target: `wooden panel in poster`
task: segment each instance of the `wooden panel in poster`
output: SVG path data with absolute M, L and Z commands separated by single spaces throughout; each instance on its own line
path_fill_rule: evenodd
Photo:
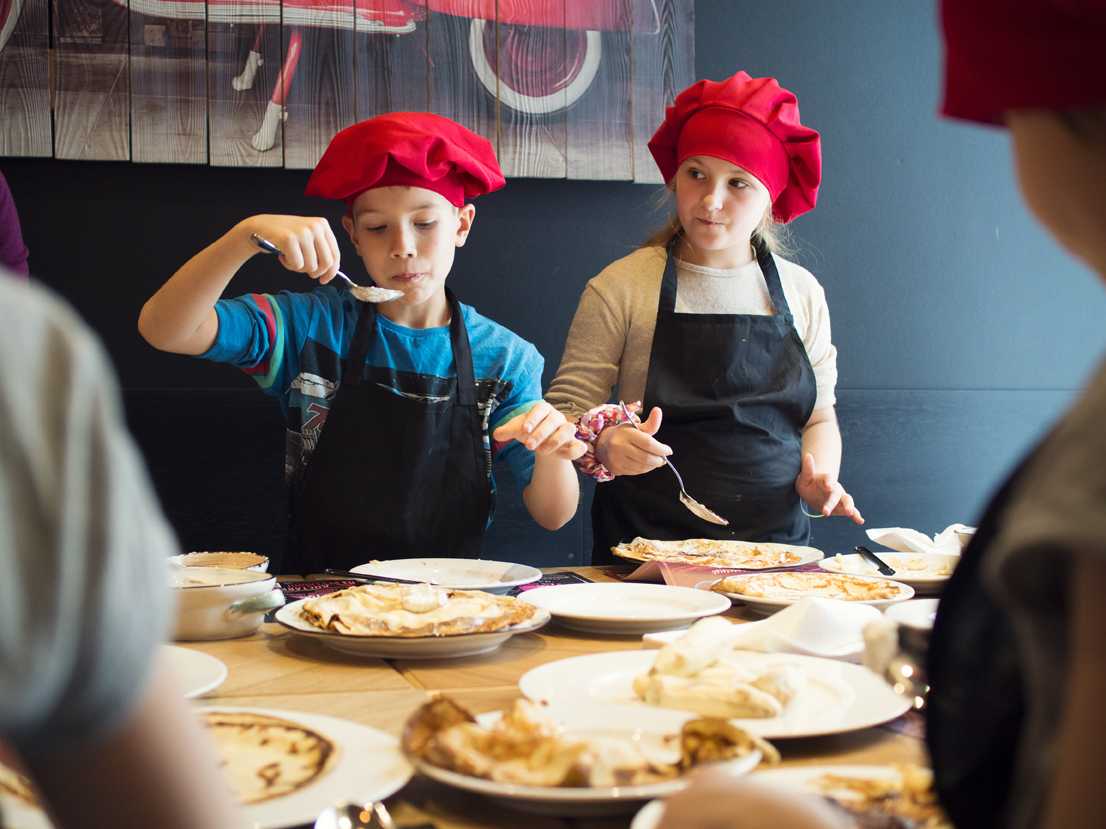
M 483 18 L 447 14 L 429 10 L 424 25 L 428 28 L 429 50 L 429 110 L 454 120 L 488 139 L 499 153 L 499 142 L 496 98 L 476 78 L 470 53 L 470 34 L 474 20 L 487 21 Z
M 52 156 L 54 150 L 52 126 L 50 120 L 50 28 L 46 0 L 0 0 L 0 156 Z
M 53 0 L 53 40 L 56 59 L 56 92 L 54 102 L 55 158 L 94 160 L 129 160 L 130 152 L 129 14 L 126 0 Z
M 160 0 L 133 0 L 130 19 L 131 146 L 131 157 L 134 162 L 206 164 L 208 159 L 206 4 L 202 2 L 179 2 L 170 4 Z
M 567 115 L 568 178 L 573 179 L 604 179 L 629 180 L 633 179 L 631 103 L 635 90 L 631 89 L 630 30 L 633 21 L 632 0 L 608 0 L 607 31 L 566 30 L 568 64 L 576 73 L 575 90 L 570 86 L 570 98 L 579 93 L 578 100 L 570 100 Z M 595 76 L 587 83 L 592 72 Z
M 0 156 L 50 156 L 53 152 L 49 89 L 49 29 L 47 0 L 0 0 Z
M 496 23 L 476 21 L 470 26 L 468 42 L 470 60 L 477 82 L 497 96 L 499 117 L 499 162 L 508 177 L 564 178 L 568 172 L 566 164 L 566 108 L 568 101 L 564 80 L 569 69 L 566 65 L 566 41 L 584 33 L 565 31 L 565 0 L 523 0 L 512 5 L 507 17 L 499 6 L 500 18 Z M 530 25 L 522 22 L 536 19 L 544 25 Z
M 398 5 L 396 0 L 355 0 L 357 33 L 355 55 L 355 79 L 356 117 L 358 121 L 388 112 L 399 111 L 427 111 L 431 107 L 428 74 L 429 50 L 429 31 L 425 23 L 427 12 L 425 0 Z
M 661 184 L 661 176 L 648 150 L 647 143 L 663 119 L 665 107 L 671 104 L 677 94 L 694 81 L 694 17 L 693 0 L 633 0 L 634 28 L 631 44 L 633 91 L 633 141 L 634 181 Z
M 210 162 L 212 166 L 253 167 L 283 167 L 283 124 L 280 106 L 266 119 L 280 73 L 282 57 L 281 14 L 279 0 L 260 3 L 255 0 L 229 0 L 219 3 L 209 2 L 207 35 L 208 57 L 207 88 L 210 136 Z
M 320 4 L 307 0 L 282 0 L 285 51 L 286 119 L 284 126 L 285 168 L 309 169 L 314 167 L 334 134 L 355 121 L 354 67 L 355 19 L 353 2 Z M 291 67 L 297 38 L 301 38 L 300 52 L 294 73 Z

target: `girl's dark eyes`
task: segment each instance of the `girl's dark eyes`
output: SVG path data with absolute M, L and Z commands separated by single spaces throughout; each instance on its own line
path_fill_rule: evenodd
M 429 221 L 427 222 L 419 222 L 415 223 L 415 226 L 420 229 L 428 229 L 433 227 L 436 225 L 436 221 Z
M 739 188 L 743 188 L 748 187 L 748 183 L 741 179 L 732 179 L 730 182 L 731 186 Z

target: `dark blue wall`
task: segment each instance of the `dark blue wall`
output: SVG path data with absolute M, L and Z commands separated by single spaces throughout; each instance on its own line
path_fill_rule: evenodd
M 954 521 L 971 521 L 1001 474 L 1070 398 L 1106 344 L 1106 298 L 1089 271 L 1071 262 L 1030 219 L 1018 197 L 1003 133 L 938 120 L 939 46 L 931 4 L 914 0 L 791 0 L 762 4 L 716 1 L 696 3 L 697 74 L 719 79 L 738 69 L 776 76 L 799 95 L 803 117 L 824 135 L 825 179 L 818 210 L 793 225 L 801 260 L 826 287 L 839 355 L 839 411 L 846 444 L 843 477 L 872 526 L 903 525 L 933 532 Z M 258 212 L 339 213 L 301 195 L 307 173 L 5 159 L 0 162 L 18 202 L 36 276 L 69 297 L 105 339 L 123 378 L 130 420 L 146 453 L 163 500 L 187 548 L 278 548 L 284 501 L 280 482 L 281 426 L 274 408 L 236 371 L 154 352 L 138 339 L 134 326 L 141 303 L 189 256 L 243 217 Z M 451 279 L 461 298 L 535 342 L 547 359 L 546 382 L 556 370 L 568 325 L 584 282 L 610 260 L 627 253 L 663 217 L 650 207 L 654 187 L 616 183 L 514 180 L 506 190 L 479 201 L 477 225 Z M 585 561 L 591 551 L 586 509 L 559 534 L 543 533 L 516 503 L 513 485 L 504 473 L 500 516 L 488 542 L 487 556 L 550 564 Z M 259 256 L 231 286 L 234 293 L 302 285 Z M 818 525 L 816 543 L 834 552 L 864 540 L 862 532 L 835 519 Z

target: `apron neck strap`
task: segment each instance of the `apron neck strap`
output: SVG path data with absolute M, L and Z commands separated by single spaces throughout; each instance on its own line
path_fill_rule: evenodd
M 675 253 L 680 238 L 678 234 L 666 245 L 666 263 L 662 279 L 658 310 L 662 313 L 673 313 L 675 308 L 677 289 L 677 282 L 675 262 L 676 258 Z
M 463 406 L 476 406 L 476 391 L 471 348 L 459 301 L 450 289 L 446 287 L 446 296 L 451 310 L 450 331 L 450 339 L 456 367 L 457 379 L 458 403 Z
M 753 242 L 758 264 L 764 278 L 775 313 L 789 324 L 792 320 L 792 315 L 784 293 L 774 258 L 763 239 L 757 238 Z M 675 309 L 677 290 L 677 280 L 675 262 L 675 252 L 680 237 L 677 236 L 667 244 L 666 263 L 661 285 L 659 308 L 661 312 L 673 313 Z
M 476 404 L 476 393 L 471 349 L 459 301 L 448 287 L 444 290 L 450 310 L 450 339 L 457 375 L 458 403 L 470 407 Z M 375 339 L 377 310 L 374 303 L 361 303 L 354 335 L 343 370 L 343 383 L 353 386 L 361 384 L 364 371 L 364 365 Z
M 753 243 L 758 263 L 766 284 L 776 315 L 788 323 L 792 323 L 792 316 L 789 305 L 786 299 L 774 257 L 764 240 L 758 237 Z

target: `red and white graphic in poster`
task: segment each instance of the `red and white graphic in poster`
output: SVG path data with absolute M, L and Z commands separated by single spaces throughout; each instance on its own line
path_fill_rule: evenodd
M 80 134 L 80 113 L 93 120 L 106 99 L 94 81 L 125 62 L 130 82 L 130 145 L 107 138 L 99 158 L 124 149 L 132 159 L 238 166 L 312 167 L 337 129 L 384 111 L 431 110 L 453 118 L 493 140 L 508 175 L 658 180 L 644 148 L 667 103 L 693 78 L 693 0 L 68 0 L 78 12 L 58 16 L 52 35 L 64 64 L 84 64 L 89 87 L 65 89 L 72 132 Z M 5 36 L 20 3 L 37 0 L 0 0 Z M 54 153 L 63 157 L 91 157 L 86 150 Z

